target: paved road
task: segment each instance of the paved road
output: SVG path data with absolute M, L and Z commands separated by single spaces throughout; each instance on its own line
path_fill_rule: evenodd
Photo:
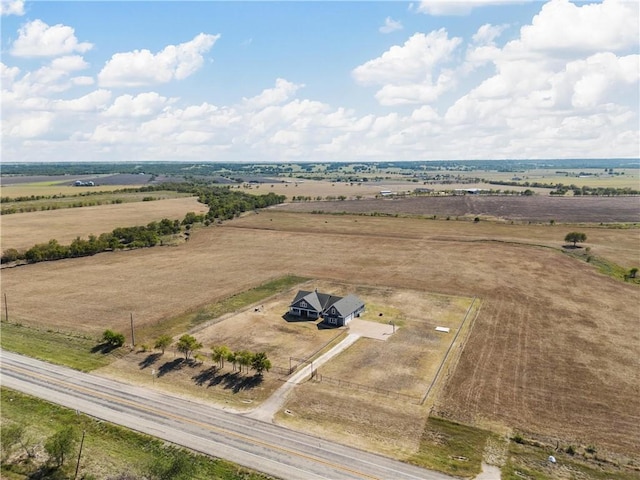
M 2 385 L 153 436 L 278 477 L 295 480 L 333 479 L 448 480 L 452 477 L 419 468 L 397 461 L 229 412 L 189 399 L 154 391 L 57 366 L 12 353 L 0 350 L 0 380 Z

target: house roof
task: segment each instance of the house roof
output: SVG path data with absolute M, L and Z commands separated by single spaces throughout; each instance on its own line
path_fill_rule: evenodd
M 290 306 L 294 306 L 303 300 L 312 308 L 319 312 L 325 312 L 331 307 L 335 307 L 340 316 L 346 316 L 358 309 L 364 306 L 364 302 L 356 296 L 352 294 L 342 297 L 336 296 L 315 291 L 311 291 L 299 290 Z
M 365 305 L 356 295 L 350 294 L 345 297 L 341 298 L 331 305 L 330 306 L 336 309 L 338 313 L 342 316 L 346 316 L 352 313 Z

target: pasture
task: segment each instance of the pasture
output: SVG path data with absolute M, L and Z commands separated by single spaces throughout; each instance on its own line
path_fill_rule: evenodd
M 637 459 L 636 438 L 640 437 L 640 420 L 637 403 L 640 334 L 637 327 L 638 286 L 601 275 L 591 265 L 561 253 L 563 235 L 575 227 L 568 225 L 518 225 L 404 218 L 323 215 L 283 212 L 272 209 L 215 226 L 196 230 L 189 242 L 177 246 L 99 254 L 93 257 L 59 261 L 3 270 L 2 292 L 7 293 L 11 322 L 96 334 L 108 327 L 127 332 L 130 312 L 140 324 L 158 324 L 183 312 L 207 305 L 281 275 L 294 274 L 325 281 L 387 289 L 481 299 L 483 304 L 455 369 L 450 370 L 433 407 L 443 416 L 499 431 L 523 430 L 544 439 L 596 444 L 601 452 L 611 451 Z M 402 456 L 415 450 L 426 415 L 421 407 L 401 404 L 394 398 L 365 399 L 361 391 L 337 390 L 322 382 L 305 384 L 295 391 L 288 408 L 300 412 L 298 427 L 326 437 L 355 439 L 361 430 L 375 448 Z M 580 228 L 594 254 L 606 256 L 626 267 L 638 266 L 638 229 Z M 327 366 L 334 375 L 373 377 L 373 370 L 347 372 L 336 360 Z M 368 351 L 364 343 L 345 357 L 354 362 Z M 55 233 L 44 230 L 46 238 L 56 238 Z M 332 415 L 343 405 L 340 415 Z
M 129 203 L 102 205 L 5 215 L 0 216 L 1 236 L 2 249 L 15 248 L 19 250 L 29 248 L 38 243 L 45 243 L 54 238 L 61 244 L 68 244 L 79 236 L 86 239 L 90 234 L 98 235 L 111 231 L 115 228 L 142 225 L 165 218 L 182 220 L 187 212 L 205 213 L 209 210 L 206 205 L 199 203 L 195 197 L 182 197 L 144 202 L 140 201 Z

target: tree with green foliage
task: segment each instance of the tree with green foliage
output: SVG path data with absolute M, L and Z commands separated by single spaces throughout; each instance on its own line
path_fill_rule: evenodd
M 629 278 L 636 278 L 637 274 L 639 269 L 636 267 L 630 269 Z
M 45 450 L 49 456 L 50 461 L 55 463 L 56 467 L 60 467 L 64 464 L 65 458 L 71 455 L 78 440 L 78 434 L 72 426 L 66 426 L 57 432 L 47 440 L 44 446 Z
M 232 351 L 229 351 L 228 355 L 226 356 L 226 360 L 231 363 L 233 367 L 233 371 L 235 371 L 237 367 L 238 359 L 236 352 Z
M 252 368 L 256 371 L 258 375 L 262 376 L 264 370 L 269 371 L 271 367 L 271 363 L 267 356 L 265 352 L 260 352 L 253 355 L 252 364 L 251 363 Z
M 251 365 L 253 360 L 253 356 L 254 356 L 252 352 L 246 350 L 242 350 L 236 354 L 237 361 L 240 366 L 240 371 L 242 374 L 242 367 L 245 367 L 245 372 L 248 372 L 249 368 Z
M 165 453 L 160 461 L 155 461 L 148 467 L 148 477 L 154 480 L 191 480 L 196 472 L 196 465 L 193 458 L 187 452 L 177 448 L 170 448 Z
M 164 334 L 159 337 L 155 340 L 154 348 L 162 350 L 161 351 L 163 355 L 165 353 L 165 349 L 173 342 L 173 338 L 169 335 L 168 334 Z
M 34 457 L 35 454 L 33 448 L 29 448 L 30 441 L 27 437 L 26 432 L 26 426 L 20 423 L 14 423 L 9 425 L 3 424 L 0 430 L 0 444 L 2 455 L 2 459 L 6 459 L 17 445 L 21 446 L 29 458 Z
M 224 368 L 224 362 L 228 357 L 231 351 L 227 346 L 223 345 L 217 346 L 212 347 L 212 360 L 218 363 L 219 368 Z
M 124 334 L 115 332 L 109 329 L 105 330 L 101 339 L 103 343 L 104 343 L 115 348 L 120 347 L 125 344 L 125 339 Z
M 570 232 L 565 236 L 564 241 L 567 242 L 571 242 L 573 243 L 573 247 L 575 248 L 577 243 L 585 242 L 587 238 L 586 234 L 581 232 Z
M 180 338 L 176 346 L 178 350 L 185 355 L 185 360 L 189 360 L 191 356 L 194 352 L 202 347 L 202 343 L 198 342 L 196 338 L 187 334 L 183 334 Z

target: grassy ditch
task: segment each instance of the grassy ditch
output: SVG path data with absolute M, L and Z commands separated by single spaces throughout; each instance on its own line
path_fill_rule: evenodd
M 423 433 L 418 452 L 408 460 L 410 463 L 449 474 L 462 477 L 472 477 L 480 474 L 483 455 L 487 439 L 494 435 L 491 432 L 434 417 L 430 417 L 427 421 Z
M 79 441 L 83 431 L 85 435 L 78 477 L 87 479 L 106 478 L 135 478 L 177 478 L 234 480 L 238 479 L 249 480 L 268 479 L 269 477 L 231 463 L 172 446 L 158 439 L 98 420 L 3 387 L 0 398 L 2 436 L 3 440 L 1 478 L 46 478 L 55 479 L 72 478 L 75 471 L 79 448 Z M 47 456 L 43 446 L 48 438 L 64 427 L 74 425 L 76 441 L 72 452 L 59 470 L 46 465 Z M 8 445 L 7 441 L 9 428 L 16 425 L 24 426 L 23 444 Z M 28 458 L 25 448 L 33 453 L 34 457 Z M 174 475 L 166 476 L 170 468 Z
M 162 321 L 155 325 L 149 325 L 140 329 L 137 335 L 144 342 L 148 342 L 162 334 L 174 336 L 193 329 L 205 323 L 230 313 L 236 312 L 266 299 L 271 296 L 284 291 L 309 279 L 292 275 L 287 275 L 270 281 L 253 288 L 225 298 L 218 302 L 204 306 L 192 311 Z
M 613 278 L 619 280 L 629 283 L 640 284 L 640 272 L 633 279 L 630 275 L 630 271 L 625 269 L 619 265 L 604 258 L 593 254 L 587 249 L 568 249 L 564 248 L 563 252 L 572 257 L 586 262 L 594 266 L 600 273 Z
M 560 478 L 590 480 L 606 480 L 614 478 L 620 480 L 640 480 L 640 467 L 632 461 L 612 460 L 603 455 L 598 453 L 596 448 L 592 446 L 583 447 L 568 445 L 564 446 L 560 445 L 553 446 L 526 439 L 519 435 L 515 435 L 509 443 L 506 462 L 502 469 L 502 480 L 552 480 Z M 549 456 L 554 456 L 556 463 L 549 462 Z
M 98 343 L 97 339 L 92 337 L 39 329 L 18 324 L 13 324 L 2 322 L 0 329 L 0 345 L 4 349 L 53 363 L 68 366 L 75 369 L 87 372 L 105 366 L 113 360 L 112 356 L 97 352 L 92 352 Z

